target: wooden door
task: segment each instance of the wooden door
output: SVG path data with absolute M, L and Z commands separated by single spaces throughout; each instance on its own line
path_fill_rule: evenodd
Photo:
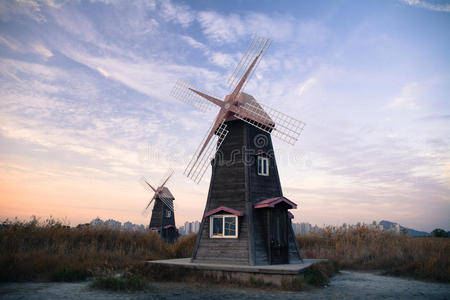
M 270 225 L 269 240 L 270 250 L 271 264 L 289 264 L 288 251 L 288 223 L 287 210 L 279 208 L 270 209 Z

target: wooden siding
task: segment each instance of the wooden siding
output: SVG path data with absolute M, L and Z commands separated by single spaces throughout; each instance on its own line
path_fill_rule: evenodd
M 298 245 L 295 235 L 294 231 L 293 230 L 291 221 L 289 219 L 289 224 L 288 228 L 289 230 L 288 234 L 289 250 L 289 262 L 292 263 L 300 263 L 302 260 L 301 254 Z
M 237 239 L 228 239 L 224 238 L 218 239 L 209 237 L 210 230 L 209 217 L 203 217 L 195 247 L 192 260 L 198 262 L 209 262 L 237 264 L 245 264 L 266 265 L 270 263 L 268 242 L 267 209 L 254 209 L 253 204 L 266 199 L 283 195 L 278 172 L 270 134 L 264 132 L 239 120 L 226 122 L 229 132 L 212 164 L 212 173 L 209 192 L 205 212 L 221 206 L 226 206 L 245 213 L 243 217 L 239 217 L 239 235 Z M 269 176 L 261 176 L 257 174 L 257 158 L 255 154 L 262 151 L 271 154 L 269 169 Z M 289 259 L 291 263 L 299 262 L 300 256 L 292 228 L 288 226 Z M 257 137 L 267 142 L 262 145 L 256 142 Z
M 244 211 L 244 217 L 239 217 L 238 238 L 209 238 L 210 230 L 209 217 L 203 217 L 202 224 L 199 234 L 198 241 L 194 253 L 193 260 L 199 262 L 220 262 L 234 264 L 249 264 L 248 249 L 248 219 L 245 201 L 246 186 L 245 181 L 245 169 L 242 152 L 235 149 L 241 149 L 244 144 L 244 127 L 243 122 L 228 122 L 227 130 L 230 131 L 223 143 L 221 148 L 217 154 L 213 163 L 213 173 L 210 185 L 210 190 L 205 211 L 209 211 L 221 206 L 226 206 L 235 210 Z
M 149 227 L 152 228 L 158 228 L 158 230 L 162 229 L 162 217 L 163 203 L 160 199 L 156 198 L 154 204 L 152 211 L 152 213 Z
M 173 225 L 176 229 L 175 218 L 175 213 L 173 212 L 171 213 L 171 217 L 167 218 L 166 216 L 166 212 L 171 210 L 158 198 L 156 198 L 153 208 L 150 222 L 149 227 L 158 229 L 161 237 L 167 241 L 172 243 L 177 239 L 178 235 L 177 230 L 169 230 L 163 228 L 168 225 Z M 173 206 L 173 200 L 169 200 L 172 202 Z

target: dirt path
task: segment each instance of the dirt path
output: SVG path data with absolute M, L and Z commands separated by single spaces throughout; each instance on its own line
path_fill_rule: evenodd
M 89 282 L 75 283 L 8 283 L 0 285 L 0 299 L 106 299 L 110 300 L 119 299 L 166 299 L 183 298 L 183 300 L 192 299 L 211 299 L 215 298 L 226 299 L 240 299 L 244 298 L 257 299 L 271 299 L 275 298 L 292 299 L 403 299 L 407 300 L 414 299 L 450 299 L 450 285 L 424 282 L 377 275 L 369 273 L 343 271 L 334 277 L 328 287 L 299 292 L 262 291 L 254 289 L 208 288 L 203 285 L 195 286 L 179 283 L 160 283 L 154 284 L 151 291 L 131 293 L 112 292 L 90 289 Z

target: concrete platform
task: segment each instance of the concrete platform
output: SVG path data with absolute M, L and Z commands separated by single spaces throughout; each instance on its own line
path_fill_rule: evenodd
M 242 265 L 221 264 L 203 263 L 195 263 L 191 262 L 191 258 L 182 258 L 180 259 L 159 260 L 153 261 L 148 261 L 148 263 L 176 266 L 195 269 L 209 271 L 234 272 L 258 274 L 296 275 L 300 274 L 314 263 L 323 262 L 327 261 L 327 259 L 304 259 L 302 264 L 265 265 L 261 266 L 261 265 L 256 266 Z
M 202 270 L 221 271 L 238 272 L 251 273 L 274 274 L 281 274 L 292 275 L 301 273 L 310 266 L 314 263 L 323 262 L 328 260 L 326 259 L 304 259 L 302 264 L 275 265 L 258 266 L 236 265 L 221 264 L 199 263 L 195 263 L 191 262 L 191 258 L 179 258 L 177 259 L 172 259 L 156 260 L 148 261 L 148 263 L 157 264 L 161 264 L 177 266 L 189 268 Z

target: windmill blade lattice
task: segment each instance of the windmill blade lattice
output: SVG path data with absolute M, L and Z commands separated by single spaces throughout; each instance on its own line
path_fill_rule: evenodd
M 234 116 L 253 126 L 271 134 L 289 144 L 294 145 L 303 130 L 305 123 L 293 118 L 266 105 L 253 101 L 249 101 L 239 107 L 246 113 L 244 114 L 235 114 Z M 256 120 L 263 120 L 265 124 L 261 124 L 263 123 Z
M 242 92 L 246 85 L 253 75 L 255 70 L 259 64 L 262 58 L 270 46 L 272 41 L 269 39 L 264 38 L 255 36 L 250 44 L 247 49 L 240 61 L 231 74 L 227 82 L 229 89 L 233 91 L 255 58 L 259 55 L 258 59 L 255 66 L 254 66 L 241 89 Z
M 167 182 L 174 173 L 174 169 L 169 169 L 166 173 L 162 178 L 158 187 L 157 192 L 158 196 L 157 197 L 172 211 L 173 211 L 173 206 L 172 197 L 166 193 L 166 188 L 164 187 Z
M 163 188 L 159 193 L 158 195 L 161 200 L 167 207 L 169 209 L 173 212 L 174 212 L 173 200 L 172 197 L 165 192 Z
M 162 190 L 165 185 L 170 178 L 174 173 L 174 171 L 173 169 L 169 169 L 164 175 L 161 180 L 158 186 L 158 189 L 161 190 Z
M 203 147 L 207 139 L 209 134 L 213 128 L 215 123 L 210 127 L 193 156 L 191 160 L 188 164 L 184 172 L 184 174 L 198 184 L 203 177 L 212 159 L 214 158 L 216 151 L 218 151 L 220 147 L 228 133 L 227 126 L 224 122 L 226 121 L 224 119 L 219 125 L 215 131 L 215 133 L 205 146 Z
M 169 169 L 164 176 L 163 176 L 157 189 L 156 189 L 143 177 L 140 178 L 140 182 L 150 193 L 154 193 L 154 195 L 145 208 L 141 214 L 145 216 L 148 215 L 148 209 L 153 201 L 157 198 L 158 198 L 172 211 L 174 211 L 173 203 L 173 199 L 172 196 L 167 193 L 164 187 L 164 186 L 170 178 L 174 173 L 174 169 Z
M 157 195 L 157 193 L 155 193 L 152 198 L 144 209 L 141 214 L 142 216 L 147 217 L 149 213 L 149 209 L 148 209 L 152 203 L 155 199 Z
M 206 101 L 201 97 L 190 89 L 194 89 L 210 95 L 208 92 L 201 89 L 195 88 L 187 82 L 182 80 L 178 80 L 175 84 L 170 94 L 173 97 L 180 101 L 192 106 L 201 111 L 205 112 L 213 108 L 215 106 L 211 103 Z
M 156 192 L 156 189 L 150 184 L 146 178 L 142 176 L 139 181 L 144 187 L 144 188 L 150 192 Z

